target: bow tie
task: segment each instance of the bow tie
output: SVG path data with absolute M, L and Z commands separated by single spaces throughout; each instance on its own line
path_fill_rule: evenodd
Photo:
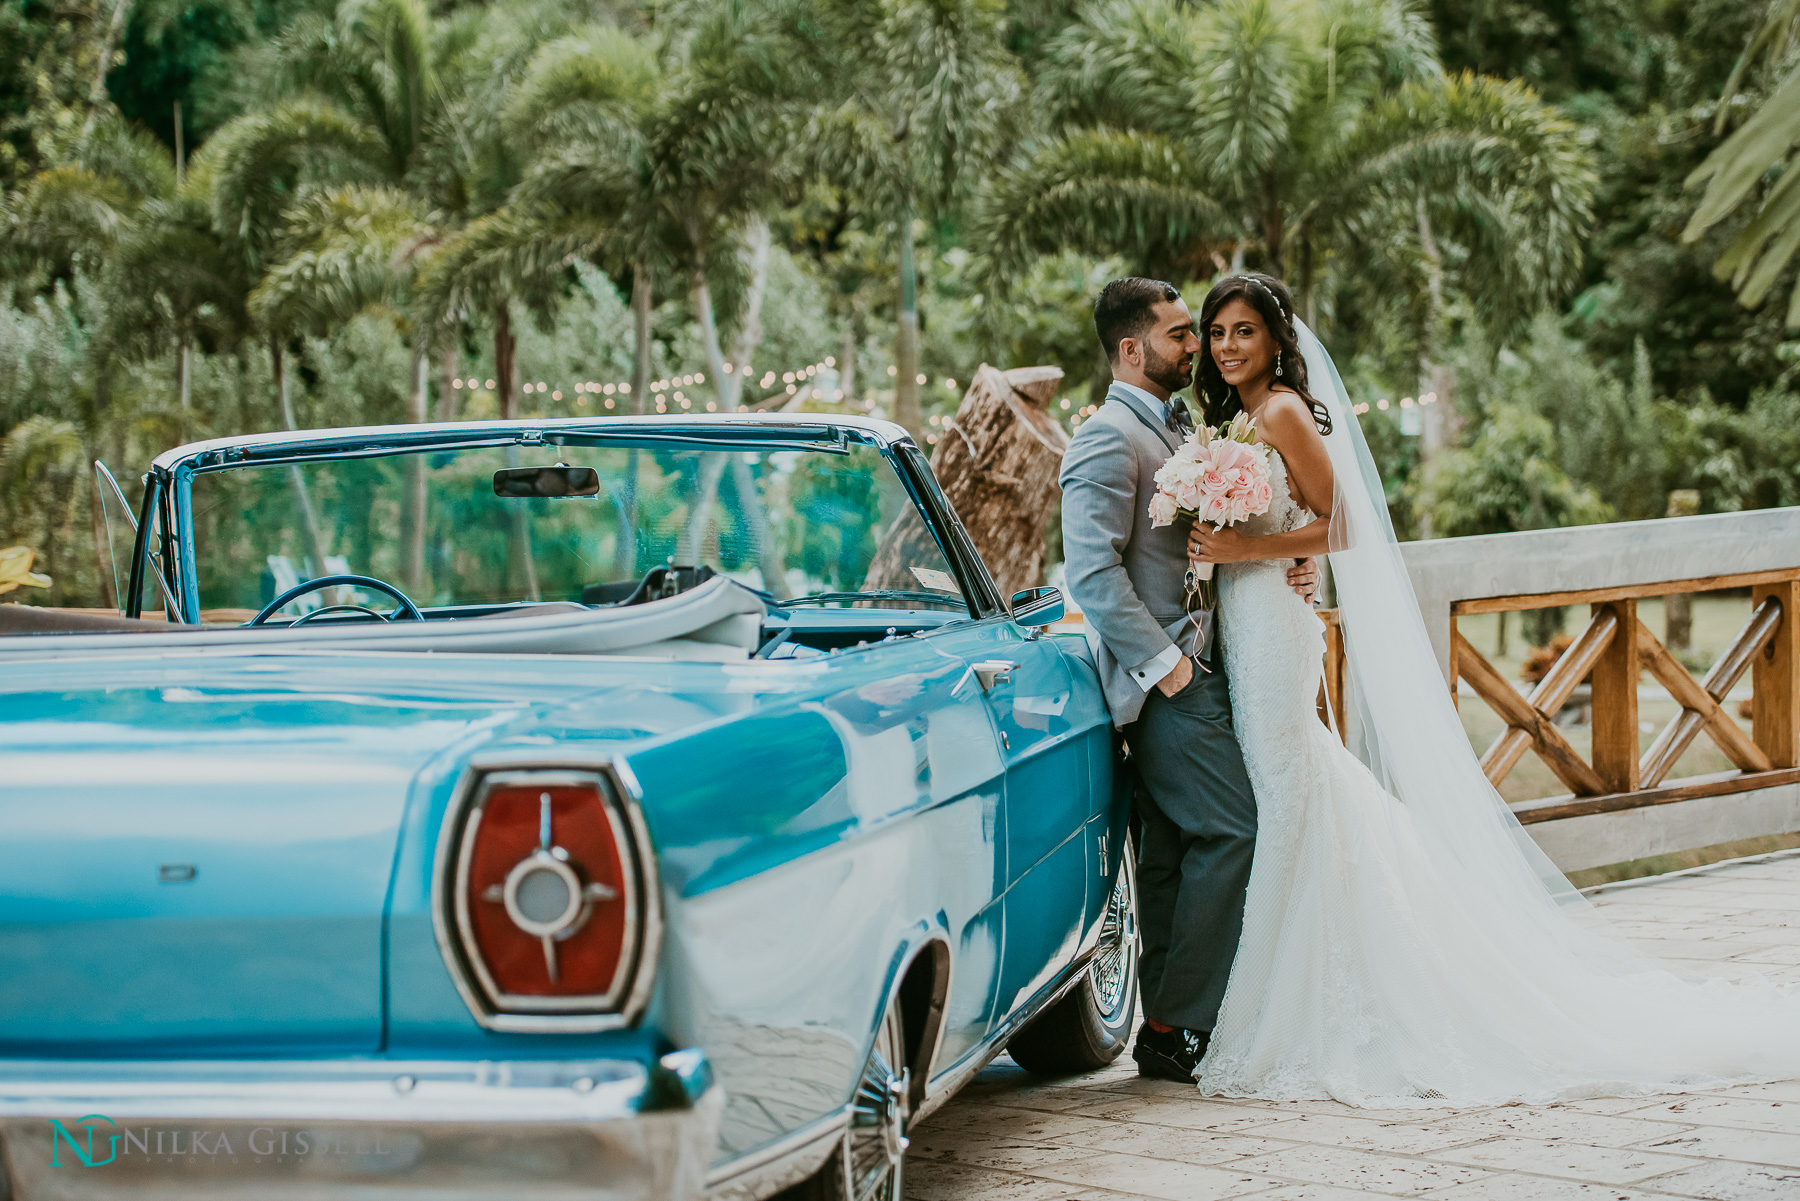
M 1191 416 L 1185 404 L 1180 398 L 1172 396 L 1167 403 L 1166 425 L 1171 432 L 1184 437 L 1194 432 L 1195 427 Z

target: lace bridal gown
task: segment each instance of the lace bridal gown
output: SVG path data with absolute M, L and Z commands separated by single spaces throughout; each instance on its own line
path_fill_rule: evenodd
M 1800 999 L 1769 985 L 1688 982 L 1612 936 L 1579 897 L 1556 898 L 1532 873 L 1531 850 L 1513 846 L 1498 798 L 1454 756 L 1469 758 L 1466 743 L 1441 755 L 1415 748 L 1438 775 L 1414 774 L 1400 801 L 1317 718 L 1323 639 L 1321 621 L 1284 583 L 1285 562 L 1251 562 L 1220 567 L 1220 618 L 1236 728 L 1258 804 L 1259 831 L 1241 941 L 1210 1048 L 1195 1075 L 1206 1093 L 1284 1099 L 1331 1098 L 1363 1107 L 1401 1108 L 1644 1093 L 1709 1084 L 1800 1075 Z M 1295 529 L 1313 519 L 1290 495 L 1285 464 L 1270 448 L 1274 503 L 1244 528 L 1253 535 Z M 1414 712 L 1388 716 L 1414 724 L 1440 719 L 1444 685 L 1434 669 L 1418 667 L 1437 695 L 1389 701 Z M 1487 792 L 1450 816 L 1431 802 L 1452 778 Z M 1463 738 L 1453 714 L 1438 727 L 1440 738 Z M 1407 642 L 1382 629 L 1397 655 Z M 1359 648 L 1351 626 L 1352 664 Z

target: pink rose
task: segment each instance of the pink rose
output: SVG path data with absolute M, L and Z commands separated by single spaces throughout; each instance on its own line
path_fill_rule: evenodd
M 1154 529 L 1172 524 L 1178 512 L 1178 507 L 1174 498 L 1166 492 L 1158 491 L 1152 499 L 1149 506 L 1149 514 Z
M 1192 482 L 1184 482 L 1177 487 L 1175 494 L 1175 499 L 1180 508 L 1191 510 L 1196 509 L 1202 501 L 1203 492 L 1200 486 Z
M 1229 490 L 1230 482 L 1219 472 L 1215 470 L 1206 472 L 1199 480 L 1199 486 L 1210 495 L 1220 495 Z

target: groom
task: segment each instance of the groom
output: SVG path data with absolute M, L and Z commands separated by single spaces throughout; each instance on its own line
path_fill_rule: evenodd
M 1194 424 L 1177 392 L 1191 385 L 1202 344 L 1177 289 L 1161 281 L 1130 277 L 1106 284 L 1095 306 L 1095 327 L 1114 374 L 1105 404 L 1075 432 L 1060 473 L 1067 589 L 1083 612 L 1114 723 L 1123 729 L 1139 774 L 1143 830 L 1137 878 L 1142 939 L 1139 978 L 1145 1018 L 1133 1051 L 1141 1075 L 1188 1082 L 1205 1050 L 1219 1010 L 1239 938 L 1257 828 L 1255 800 L 1234 732 L 1214 613 L 1187 610 L 1187 521 L 1154 529 L 1147 514 L 1156 472 Z M 1309 562 L 1289 571 L 1289 584 L 1308 597 L 1316 584 L 1316 567 Z

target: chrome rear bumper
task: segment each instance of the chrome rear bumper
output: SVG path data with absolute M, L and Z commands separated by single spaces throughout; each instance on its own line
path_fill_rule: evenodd
M 337 1197 L 582 1198 L 597 1201 L 660 1201 L 697 1194 L 715 1148 L 722 1097 L 699 1050 L 670 1053 L 652 1066 L 629 1060 L 536 1061 L 138 1062 L 0 1061 L 0 1147 L 15 1201 L 123 1197 L 312 1199 Z

